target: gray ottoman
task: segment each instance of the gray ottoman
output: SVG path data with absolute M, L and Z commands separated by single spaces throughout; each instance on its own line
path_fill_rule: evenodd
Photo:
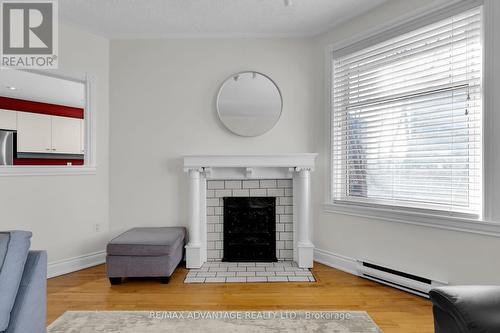
M 168 282 L 169 278 L 182 259 L 185 242 L 186 229 L 182 227 L 162 227 L 160 228 L 150 227 L 145 228 L 136 228 L 129 230 L 110 241 L 107 246 L 107 255 L 106 259 L 107 267 L 107 274 L 110 280 L 111 284 L 120 284 L 123 277 L 160 277 L 163 284 Z

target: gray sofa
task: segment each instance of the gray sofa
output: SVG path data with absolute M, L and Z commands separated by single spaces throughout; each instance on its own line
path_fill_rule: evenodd
M 183 252 L 185 241 L 186 230 L 182 227 L 144 227 L 140 228 L 134 228 L 129 230 L 110 241 L 107 246 L 107 258 L 106 256 L 107 274 L 112 285 L 116 285 L 122 283 L 122 278 L 131 277 L 159 277 L 162 283 L 168 283 L 169 278 L 183 258 Z
M 29 251 L 30 241 L 32 234 L 26 231 L 8 231 L 0 233 L 0 333 L 46 333 L 46 290 L 47 268 L 47 256 L 45 251 Z

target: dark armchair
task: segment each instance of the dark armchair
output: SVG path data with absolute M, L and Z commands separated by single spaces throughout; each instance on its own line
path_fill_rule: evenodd
M 433 304 L 434 324 L 436 333 L 496 333 L 500 332 L 500 286 L 450 286 L 432 289 L 429 294 Z

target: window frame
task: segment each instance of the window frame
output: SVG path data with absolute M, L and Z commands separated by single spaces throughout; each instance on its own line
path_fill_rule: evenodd
M 329 45 L 325 48 L 325 67 L 326 71 L 325 80 L 326 129 L 327 165 L 325 171 L 328 182 L 325 194 L 324 212 L 354 216 L 391 222 L 399 222 L 476 233 L 500 236 L 500 221 L 491 221 L 491 201 L 492 187 L 489 181 L 493 172 L 488 165 L 489 158 L 488 153 L 492 147 L 490 140 L 492 129 L 490 121 L 492 117 L 487 110 L 492 110 L 492 97 L 494 90 L 492 77 L 486 69 L 490 68 L 493 60 L 492 49 L 493 33 L 491 9 L 491 0 L 468 0 L 466 1 L 450 1 L 445 4 L 428 6 L 416 12 L 411 12 L 400 18 L 374 28 L 367 32 L 356 35 L 352 38 Z M 478 6 L 483 6 L 483 33 L 482 37 L 483 47 L 483 69 L 482 85 L 483 89 L 482 118 L 483 126 L 482 139 L 482 211 L 480 215 L 448 212 L 429 209 L 424 209 L 380 204 L 362 204 L 334 199 L 334 176 L 332 123 L 333 119 L 333 98 L 332 92 L 334 69 L 332 63 L 336 53 L 347 50 L 356 51 L 395 37 Z
M 25 70 L 33 73 L 76 82 L 84 84 L 85 94 L 84 121 L 85 128 L 84 165 L 59 166 L 41 165 L 28 165 L 0 166 L 0 177 L 9 176 L 46 176 L 69 175 L 95 175 L 97 170 L 96 155 L 96 143 L 94 130 L 95 126 L 95 100 L 94 96 L 96 96 L 95 77 L 88 74 L 79 75 L 58 70 L 49 72 L 37 70 Z

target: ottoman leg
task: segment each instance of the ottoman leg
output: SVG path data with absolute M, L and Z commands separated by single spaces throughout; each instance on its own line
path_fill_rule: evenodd
M 110 277 L 109 280 L 112 286 L 113 285 L 117 285 L 121 284 L 122 280 L 122 278 L 118 277 Z
M 160 282 L 163 284 L 168 284 L 170 279 L 170 277 L 166 276 L 168 277 L 160 277 Z

